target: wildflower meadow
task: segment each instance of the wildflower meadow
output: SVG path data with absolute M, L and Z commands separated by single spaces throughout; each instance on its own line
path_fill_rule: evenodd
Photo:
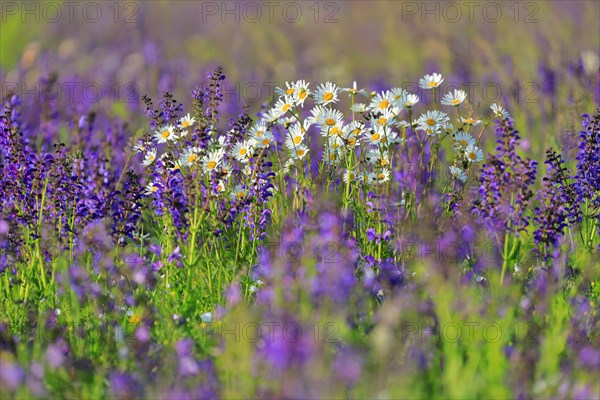
M 595 2 L 407 2 L 364 1 L 348 2 L 125 1 L 121 2 L 5 1 L 0 16 L 0 398 L 5 399 L 217 399 L 284 398 L 431 399 L 600 399 L 600 5 Z

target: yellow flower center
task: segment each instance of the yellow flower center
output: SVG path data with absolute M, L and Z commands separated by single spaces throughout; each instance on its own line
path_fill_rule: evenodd
M 469 153 L 469 158 L 473 160 L 476 160 L 477 158 L 477 154 L 473 152 Z
M 294 93 L 294 88 L 289 88 L 288 90 L 287 88 L 286 94 L 289 95 L 295 94 Z
M 292 106 L 288 103 L 287 103 L 283 105 L 281 109 L 283 113 L 284 112 L 287 112 L 291 107 Z
M 150 161 L 154 161 L 155 160 L 155 156 L 153 155 L 149 155 L 149 157 L 148 157 Z
M 187 161 L 188 159 L 188 163 L 192 163 L 196 161 L 198 157 L 196 154 L 191 154 L 190 156 L 189 154 Z
M 353 131 L 354 136 L 355 135 L 359 135 L 361 131 L 359 128 L 355 128 Z
M 329 157 L 330 161 L 333 161 L 335 158 L 335 154 L 331 153 Z
M 245 195 L 245 193 L 243 192 L 238 192 L 237 194 L 237 198 L 240 199 L 244 197 Z
M 372 141 L 376 141 L 380 139 L 381 135 L 377 133 L 376 133 L 372 135 L 371 138 Z
M 305 151 L 302 149 L 298 149 L 297 154 L 300 158 L 301 157 L 305 154 Z
M 342 131 L 341 129 L 340 129 L 336 126 L 332 128 L 330 133 L 333 135 L 341 135 Z
M 326 101 L 331 101 L 333 99 L 334 95 L 332 92 L 328 92 L 323 95 L 323 100 Z
M 377 124 L 383 125 L 387 123 L 387 118 L 383 117 L 382 117 L 380 118 L 379 118 L 377 122 L 379 123 Z
M 154 186 L 151 188 L 151 192 L 153 192 L 153 193 L 157 191 L 158 191 L 158 187 Z
M 466 123 L 471 124 L 475 123 L 474 122 L 474 119 L 472 118 L 467 118 L 466 121 Z
M 436 125 L 436 121 L 434 119 L 430 118 L 426 120 L 426 124 L 430 126 L 434 126 Z
M 239 152 L 240 155 L 245 156 L 247 153 L 247 149 L 245 148 L 241 148 Z
M 308 93 L 306 92 L 308 91 L 302 90 L 299 94 L 299 98 L 301 99 L 305 99 Z
M 263 145 L 267 145 L 271 142 L 270 141 L 268 138 L 264 138 L 266 139 L 263 139 L 262 143 Z
M 294 144 L 300 144 L 300 143 L 302 139 L 302 137 L 298 135 L 299 136 L 295 136 L 293 139 Z
M 163 130 L 161 137 L 162 135 L 162 138 L 166 139 L 170 136 L 170 132 L 169 130 L 165 130 L 164 132 Z
M 460 102 L 460 100 L 458 99 L 453 99 L 452 102 L 453 105 L 458 105 Z
M 190 126 L 191 124 L 191 122 L 189 121 L 183 121 L 182 123 L 182 127 L 186 128 Z
M 331 118 L 327 118 L 325 122 L 326 124 L 326 125 L 330 126 L 334 126 L 336 123 L 335 119 Z
M 387 163 L 389 163 L 387 159 L 381 159 L 380 164 L 381 166 L 385 166 L 389 164 Z
M 437 86 L 437 83 L 434 81 L 432 81 L 428 83 L 428 87 L 431 88 L 433 88 Z
M 467 146 L 467 144 L 468 144 L 466 140 L 462 139 L 461 141 L 460 139 L 460 144 L 463 146 Z
M 352 138 L 350 138 L 349 140 L 348 138 L 348 142 L 350 145 L 354 145 L 356 143 L 356 139 Z
M 217 164 L 214 160 L 212 160 L 207 163 L 207 168 L 211 170 L 215 168 Z
M 389 101 L 387 100 L 382 100 L 379 104 L 379 108 L 382 109 L 384 109 L 388 107 L 389 105 Z
M 256 136 L 259 137 L 263 135 L 264 133 L 264 131 L 260 130 L 256 132 Z
M 377 179 L 381 180 L 385 179 L 385 174 L 381 173 L 380 172 L 377 176 Z

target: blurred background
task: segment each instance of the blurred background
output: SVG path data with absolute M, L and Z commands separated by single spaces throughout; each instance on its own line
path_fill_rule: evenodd
M 1 3 L 0 54 L 0 77 L 3 98 L 15 92 L 34 105 L 50 101 L 58 112 L 72 113 L 74 120 L 81 112 L 100 111 L 109 118 L 122 118 L 136 125 L 143 116 L 142 94 L 157 96 L 164 91 L 171 91 L 186 105 L 194 87 L 206 84 L 208 71 L 221 64 L 227 76 L 225 99 L 232 117 L 246 103 L 255 111 L 273 99 L 274 87 L 296 79 L 320 82 L 331 80 L 346 88 L 357 80 L 359 86 L 374 90 L 396 86 L 415 91 L 418 79 L 426 73 L 439 72 L 446 76 L 442 91 L 460 87 L 467 91 L 475 113 L 482 113 L 493 102 L 502 103 L 512 114 L 533 152 L 541 155 L 547 146 L 555 144 L 561 132 L 578 128 L 581 113 L 592 112 L 600 102 L 600 2 L 594 1 L 456 1 L 183 1 L 39 1 L 5 1 Z M 32 124 L 36 124 L 36 112 L 31 112 Z

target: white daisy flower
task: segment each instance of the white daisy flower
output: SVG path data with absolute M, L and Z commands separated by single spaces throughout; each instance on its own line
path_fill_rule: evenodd
M 223 179 L 227 179 L 232 174 L 233 170 L 233 169 L 230 163 L 225 161 L 220 164 L 221 165 L 216 168 L 218 168 L 218 172 L 222 177 Z
M 322 126 L 321 131 L 321 135 L 325 137 L 329 137 L 333 136 L 342 137 L 344 134 L 344 130 L 345 128 L 343 124 L 343 120 L 341 119 L 337 119 L 339 120 L 335 120 L 335 124 L 333 125 L 329 125 L 326 121 L 325 125 Z
M 158 191 L 159 188 L 152 183 L 154 182 L 150 182 L 145 188 L 145 193 L 148 197 Z
M 344 130 L 345 132 L 345 137 L 355 136 L 356 137 L 360 136 L 361 134 L 364 130 L 364 124 L 360 121 L 352 121 L 352 122 L 345 126 Z
M 407 108 L 410 108 L 417 104 L 420 100 L 417 94 L 408 93 L 405 98 L 402 99 L 402 105 Z
M 376 124 L 376 126 L 383 127 L 393 125 L 395 121 L 395 114 L 389 109 L 385 109 L 380 112 L 380 116 L 372 120 L 372 123 Z
M 351 106 L 351 111 L 353 111 L 357 113 L 362 113 L 366 112 L 367 108 L 366 104 L 362 103 L 355 103 L 355 104 Z
M 454 92 L 450 92 L 445 95 L 444 96 L 441 101 L 442 105 L 454 106 L 458 106 L 463 103 L 467 96 L 466 92 L 462 90 L 455 89 Z
M 250 136 L 254 138 L 255 139 L 260 139 L 264 134 L 268 132 L 266 125 L 261 122 L 256 124 L 251 128 L 249 132 Z
M 351 183 L 358 182 L 359 182 L 363 180 L 363 178 L 361 174 L 353 171 L 350 171 L 346 170 L 343 175 L 343 179 L 344 183 L 348 183 L 349 179 Z
M 465 150 L 465 156 L 469 162 L 473 162 L 472 163 L 481 161 L 483 158 L 483 151 L 476 146 L 474 145 L 469 145 Z
M 248 193 L 247 191 L 242 185 L 238 184 L 233 189 L 232 193 L 230 194 L 231 200 L 241 200 L 245 198 L 246 197 Z
M 143 161 L 143 165 L 147 167 L 148 166 L 152 164 L 156 159 L 156 153 L 157 155 L 156 149 L 150 149 L 145 155 L 145 157 Z
M 391 131 L 386 134 L 387 142 L 388 143 L 392 145 L 401 144 L 405 142 L 405 138 L 400 137 L 396 131 Z
M 280 117 L 284 115 L 289 111 L 292 109 L 293 104 L 293 100 L 289 96 L 285 96 L 284 98 L 279 99 L 275 105 L 272 110 L 273 113 L 278 115 Z
M 450 122 L 446 122 L 440 125 L 440 129 L 441 131 L 446 133 L 447 134 L 452 134 L 455 130 L 455 129 L 454 125 Z
M 483 122 L 473 117 L 461 117 L 461 123 L 465 125 L 473 126 L 477 126 L 481 124 Z
M 140 140 L 133 148 L 133 150 L 139 154 L 144 153 L 150 146 L 150 144 L 145 142 L 142 140 Z
M 327 143 L 327 147 L 336 151 L 340 151 L 342 147 L 343 148 L 344 144 L 344 140 L 338 135 L 334 136 L 330 136 L 328 139 Z
M 376 179 L 378 183 L 383 183 L 389 181 L 390 177 L 390 172 L 386 169 L 379 171 L 376 175 Z
M 189 113 L 188 114 L 180 119 L 179 123 L 181 127 L 181 128 L 186 129 L 192 126 L 196 121 L 194 117 L 191 117 Z
M 333 110 L 326 109 L 316 117 L 317 124 L 324 128 L 327 127 L 331 127 L 342 124 L 344 116 L 339 110 Z
M 281 118 L 279 121 L 280 125 L 287 129 L 293 124 L 297 122 L 297 121 L 295 118 L 291 117 L 287 117 L 285 118 Z
M 384 183 L 388 181 L 390 177 L 390 173 L 386 170 L 381 170 L 383 171 L 377 172 L 369 173 L 366 178 L 367 182 L 370 184 L 380 184 Z
M 309 86 L 311 84 L 303 80 L 299 80 L 294 82 L 291 89 L 293 89 L 292 97 L 295 102 L 303 107 L 304 102 L 308 97 L 311 93 Z M 289 94 L 289 88 L 288 89 L 288 96 Z
M 246 164 L 241 170 L 242 174 L 248 177 L 252 176 L 253 173 L 253 169 L 250 164 Z
M 265 148 L 269 146 L 272 142 L 274 138 L 272 134 L 269 132 L 264 133 L 261 138 L 252 138 L 258 148 Z
M 303 105 L 304 101 L 310 94 L 309 83 L 303 80 L 299 80 L 291 83 L 286 82 L 286 89 L 276 88 L 277 93 L 281 96 L 288 96 L 295 104 Z
M 390 165 L 389 154 L 387 151 L 381 152 L 377 149 L 372 149 L 367 153 L 366 160 L 371 164 L 375 165 L 379 167 L 385 167 Z
M 219 166 L 223 158 L 225 153 L 225 149 L 218 149 L 208 153 L 202 160 L 203 170 L 206 172 L 210 172 Z
M 224 182 L 223 180 L 219 180 L 215 188 L 215 190 L 216 194 L 220 193 L 224 191 L 226 187 Z
M 423 89 L 433 89 L 437 87 L 442 83 L 444 79 L 441 74 L 435 73 L 431 74 L 433 75 L 426 75 L 422 78 L 419 81 L 419 86 Z
M 463 170 L 459 168 L 454 166 L 450 166 L 449 168 L 452 176 L 456 179 L 457 179 L 464 183 L 467 179 L 467 175 L 466 174 Z
M 337 148 L 332 148 L 330 147 L 325 151 L 323 155 L 325 163 L 330 165 L 334 165 L 338 163 L 340 160 L 341 156 L 341 152 L 339 151 L 339 147 Z
M 508 112 L 501 106 L 495 103 L 493 103 L 490 107 L 496 118 L 501 119 L 508 119 L 510 116 Z
M 215 146 L 218 147 L 223 147 L 225 146 L 227 141 L 227 137 L 224 135 L 217 138 L 216 137 L 216 142 Z M 227 133 L 232 134 L 233 134 L 233 130 L 231 130 Z M 211 143 L 215 143 L 213 138 L 213 141 L 212 139 Z
M 380 130 L 377 130 L 366 132 L 366 138 L 369 143 L 373 145 L 377 145 L 381 142 L 382 142 L 387 132 L 383 129 L 378 129 Z
M 303 144 L 301 144 L 297 146 L 292 150 L 290 150 L 291 153 L 293 158 L 301 160 L 302 159 L 308 154 L 309 150 L 307 146 Z
M 199 155 L 200 149 L 196 147 L 191 147 L 184 150 L 180 157 L 180 164 L 188 167 L 197 164 L 200 160 Z
M 292 147 L 296 146 L 300 144 L 304 141 L 305 133 L 302 128 L 301 128 L 299 123 L 296 124 L 291 126 L 289 130 L 288 129 L 288 134 L 286 138 L 286 147 L 287 145 L 288 140 L 289 141 Z
M 360 139 L 359 137 L 352 136 L 344 138 L 344 143 L 351 148 L 355 147 L 359 145 Z
M 400 128 L 407 128 L 411 126 L 409 122 L 405 120 L 400 120 L 402 121 L 398 121 L 396 125 Z
M 391 106 L 394 99 L 393 95 L 389 91 L 385 91 L 378 94 L 372 99 L 368 107 L 369 110 L 377 112 L 377 111 L 381 112 L 388 109 Z
M 261 122 L 266 123 L 270 123 L 268 124 L 274 123 L 278 120 L 281 115 L 281 114 L 274 109 L 272 109 L 265 112 L 261 115 Z
M 436 125 L 432 127 L 430 127 L 426 125 L 421 124 L 416 127 L 417 131 L 418 130 L 424 131 L 428 136 L 435 136 L 441 133 L 441 127 L 440 125 Z
M 156 131 L 154 137 L 157 141 L 159 143 L 165 143 L 168 141 L 174 141 L 177 139 L 174 128 L 173 126 L 167 125 Z
M 239 161 L 243 163 L 248 162 L 252 152 L 252 148 L 249 141 L 243 141 L 236 144 L 233 148 L 231 155 Z
M 404 107 L 404 100 L 408 94 L 409 93 L 405 90 L 401 88 L 396 87 L 391 89 L 390 88 L 390 93 L 392 100 L 392 106 L 400 108 Z
M 316 104 L 321 105 L 325 105 L 333 103 L 339 101 L 338 97 L 339 89 L 336 85 L 330 82 L 325 83 L 320 85 L 317 89 L 314 94 Z
M 459 144 L 461 146 L 465 148 L 475 145 L 475 139 L 469 134 L 463 131 L 459 131 L 454 137 L 455 142 Z
M 344 88 L 340 91 L 349 93 L 350 96 L 357 96 L 355 95 L 360 94 L 366 96 L 367 96 L 367 94 L 366 90 L 357 88 L 357 82 L 355 81 L 354 80 L 352 88 Z
M 446 113 L 434 110 L 430 110 L 420 116 L 418 123 L 422 128 L 424 130 L 433 129 L 446 122 L 450 120 Z

